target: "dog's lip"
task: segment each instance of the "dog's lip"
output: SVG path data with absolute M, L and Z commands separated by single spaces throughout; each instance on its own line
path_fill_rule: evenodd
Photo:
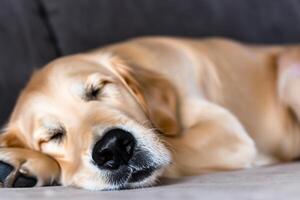
M 157 168 L 155 167 L 146 167 L 148 168 L 144 168 L 139 170 L 134 170 L 131 174 L 130 178 L 128 179 L 128 183 L 133 183 L 142 181 L 152 175 Z

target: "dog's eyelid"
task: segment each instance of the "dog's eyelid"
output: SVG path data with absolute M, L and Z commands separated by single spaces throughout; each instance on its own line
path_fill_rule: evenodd
M 101 86 L 93 86 L 93 85 L 89 87 L 85 90 L 84 100 L 88 101 L 92 100 L 96 100 L 100 92 L 103 87 L 104 86 L 99 85 Z
M 66 131 L 64 127 L 62 126 L 59 127 L 54 129 L 49 130 L 49 141 L 56 141 L 60 142 L 66 135 Z
M 104 88 L 104 86 L 108 84 L 112 83 L 114 82 L 110 79 L 101 79 L 103 80 L 99 80 L 99 82 L 90 84 L 87 85 L 85 91 L 85 95 L 84 100 L 88 101 L 93 100 L 97 100 L 98 96 L 103 88 Z

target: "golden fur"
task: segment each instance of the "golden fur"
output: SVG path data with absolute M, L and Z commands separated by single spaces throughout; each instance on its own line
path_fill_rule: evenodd
M 155 37 L 147 37 L 127 41 L 102 48 L 91 52 L 69 56 L 55 60 L 34 74 L 31 80 L 21 94 L 9 121 L 0 137 L 1 152 L 0 159 L 7 162 L 20 169 L 39 178 L 39 186 L 57 179 L 61 184 L 93 189 L 116 189 L 120 186 L 108 184 L 101 171 L 89 163 L 91 149 L 98 137 L 109 127 L 120 126 L 134 133 L 134 135 L 149 151 L 154 160 L 161 164 L 161 168 L 147 180 L 126 186 L 133 187 L 152 185 L 161 174 L 168 177 L 177 177 L 204 173 L 221 170 L 231 170 L 292 160 L 300 156 L 300 48 L 296 46 L 263 46 L 243 44 L 233 41 L 215 38 L 198 40 L 181 38 Z M 63 127 L 66 131 L 66 137 L 60 142 L 52 142 L 50 132 Z M 101 91 L 99 98 L 90 95 L 89 91 L 94 88 Z M 40 162 L 30 162 L 38 158 Z

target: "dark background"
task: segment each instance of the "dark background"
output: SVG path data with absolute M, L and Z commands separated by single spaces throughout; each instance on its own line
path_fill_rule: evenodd
M 141 35 L 174 35 L 198 37 L 211 36 L 223 36 L 249 42 L 262 43 L 291 43 L 300 41 L 300 0 L 295 0 L 0 0 L 0 125 L 4 124 L 8 118 L 19 92 L 33 71 L 56 57 L 83 51 L 110 43 Z

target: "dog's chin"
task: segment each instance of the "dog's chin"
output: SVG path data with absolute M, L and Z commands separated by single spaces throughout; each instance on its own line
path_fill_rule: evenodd
M 128 189 L 140 188 L 145 187 L 153 186 L 157 181 L 160 176 L 162 175 L 163 171 L 163 169 L 161 168 L 152 172 L 151 175 L 147 176 L 148 177 L 143 177 L 143 179 L 138 180 L 140 181 L 130 182 L 130 181 L 127 183 L 125 188 Z
M 106 179 L 103 179 L 103 171 L 101 176 L 96 174 L 89 178 L 82 178 L 78 179 L 78 184 L 74 183 L 68 184 L 76 187 L 94 191 L 97 190 L 108 191 L 115 190 L 132 189 L 153 186 L 157 181 L 163 173 L 166 166 L 165 165 L 161 165 L 156 167 L 150 166 L 143 169 L 135 170 L 131 168 L 131 169 L 127 171 L 123 170 L 119 171 L 120 173 L 116 176 L 108 176 L 108 174 L 105 175 Z
M 110 185 L 112 186 L 104 189 L 102 190 L 114 190 L 133 189 L 147 187 L 153 186 L 156 182 L 160 176 L 163 172 L 163 169 L 161 168 L 157 169 L 151 168 L 146 169 L 148 170 L 143 170 L 135 172 L 132 172 L 126 181 L 124 181 L 124 183 Z

